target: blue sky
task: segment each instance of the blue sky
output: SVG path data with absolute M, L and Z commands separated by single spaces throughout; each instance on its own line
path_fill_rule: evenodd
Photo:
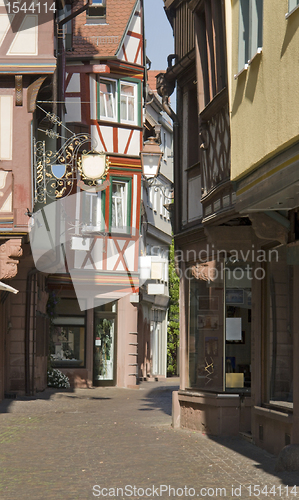
M 152 63 L 151 70 L 166 70 L 167 66 L 167 55 L 174 53 L 174 47 L 172 29 L 166 16 L 164 9 L 164 4 L 163 0 L 144 0 L 145 20 L 145 37 L 147 41 L 146 44 L 146 54 Z

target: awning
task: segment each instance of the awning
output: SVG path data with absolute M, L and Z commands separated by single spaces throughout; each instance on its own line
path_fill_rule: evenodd
M 20 291 L 0 281 L 0 290 L 2 290 L 16 294 Z

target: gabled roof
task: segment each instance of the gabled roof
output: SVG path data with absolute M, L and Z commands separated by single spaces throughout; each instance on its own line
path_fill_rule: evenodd
M 81 56 L 89 56 L 112 57 L 117 55 L 120 43 L 127 29 L 137 0 L 106 0 L 106 24 L 86 24 L 86 11 L 76 17 L 73 22 L 73 42 L 74 51 L 67 55 L 68 58 Z M 85 4 L 87 0 L 78 0 L 74 5 L 74 10 L 77 10 Z

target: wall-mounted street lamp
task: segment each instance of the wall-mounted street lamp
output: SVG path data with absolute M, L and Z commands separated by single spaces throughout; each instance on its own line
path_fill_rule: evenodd
M 147 179 L 155 178 L 159 173 L 160 165 L 162 157 L 162 152 L 154 137 L 150 137 L 145 143 L 143 149 L 140 154 L 141 158 L 142 169 L 144 177 Z
M 158 178 L 162 156 L 163 154 L 157 142 L 156 138 L 150 137 L 145 143 L 143 149 L 140 154 L 141 159 L 142 169 L 143 175 L 149 187 L 153 187 L 155 191 L 160 190 L 167 199 L 172 200 L 173 198 L 173 190 L 171 185 L 171 191 L 169 197 L 166 193 L 167 186 L 160 182 Z

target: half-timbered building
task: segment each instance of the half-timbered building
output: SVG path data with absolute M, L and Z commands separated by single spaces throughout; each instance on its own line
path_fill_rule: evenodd
M 52 362 L 70 377 L 72 384 L 78 386 L 109 384 L 124 386 L 135 386 L 138 381 L 138 311 L 139 291 L 138 268 L 140 226 L 141 172 L 140 153 L 143 143 L 143 91 L 144 67 L 143 14 L 141 0 L 108 0 L 86 4 L 81 0 L 65 6 L 58 23 L 58 36 L 63 38 L 59 44 L 58 69 L 61 74 L 62 86 L 57 93 L 57 106 L 68 135 L 72 133 L 79 137 L 91 137 L 86 150 L 106 155 L 107 170 L 104 179 L 88 184 L 89 177 L 81 172 L 66 202 L 69 225 L 66 273 L 49 273 L 48 286 L 58 297 L 56 326 L 51 348 Z M 61 179 L 67 178 L 67 168 Z M 67 191 L 61 195 L 62 199 L 67 195 Z
M 144 179 L 142 192 L 141 233 L 142 242 L 141 275 L 145 280 L 140 288 L 139 325 L 138 329 L 139 339 L 138 353 L 140 376 L 142 380 L 161 379 L 167 377 L 167 339 L 169 295 L 169 277 L 168 266 L 172 227 L 171 222 L 172 186 L 173 174 L 172 121 L 163 109 L 161 99 L 156 90 L 156 76 L 161 72 L 152 70 L 147 70 L 147 98 L 145 104 L 144 141 L 155 136 L 160 143 L 160 147 L 163 154 L 157 179 L 152 179 L 152 184 Z
M 34 389 L 43 389 L 46 384 L 47 332 L 45 318 L 47 295 L 45 291 L 45 277 L 35 270 L 28 238 L 28 215 L 32 209 L 32 124 L 37 92 L 47 78 L 51 79 L 55 69 L 53 17 L 56 8 L 54 2 L 46 2 L 42 5 L 24 2 L 16 4 L 0 1 L 0 176 L 1 180 L 0 195 L 0 245 L 0 276 L 20 292 L 15 296 L 2 290 L 0 300 L 0 400 L 5 394 L 11 396 L 18 390 L 29 392 Z M 33 311 L 37 322 L 33 322 Z
M 1 230 L 1 278 L 8 279 L 19 292 L 16 296 L 1 295 L 1 358 L 0 363 L 1 397 L 21 391 L 29 394 L 45 388 L 49 346 L 52 364 L 68 375 L 72 385 L 85 387 L 94 384 L 116 384 L 122 386 L 135 386 L 138 380 L 138 341 L 137 337 L 139 290 L 138 272 L 141 190 L 141 172 L 140 153 L 143 143 L 143 91 L 144 69 L 143 12 L 142 0 L 104 0 L 91 2 L 49 2 L 39 13 L 35 4 L 25 3 L 22 9 L 1 3 L 0 28 L 0 70 L 2 74 L 0 86 Z M 103 168 L 101 180 L 89 163 L 91 157 L 98 159 Z
M 250 222 L 246 216 L 240 217 L 235 208 L 235 191 L 230 179 L 230 126 L 228 80 L 228 69 L 225 2 L 216 0 L 165 0 L 166 13 L 173 28 L 175 41 L 174 54 L 169 56 L 166 74 L 161 80 L 160 92 L 167 108 L 167 98 L 177 83 L 177 115 L 174 119 L 174 216 L 174 230 L 177 271 L 180 276 L 180 390 L 174 394 L 174 424 L 189 427 L 213 434 L 233 434 L 250 430 L 251 338 L 251 290 L 250 271 L 244 271 L 243 264 L 231 257 L 246 247 L 251 233 Z

